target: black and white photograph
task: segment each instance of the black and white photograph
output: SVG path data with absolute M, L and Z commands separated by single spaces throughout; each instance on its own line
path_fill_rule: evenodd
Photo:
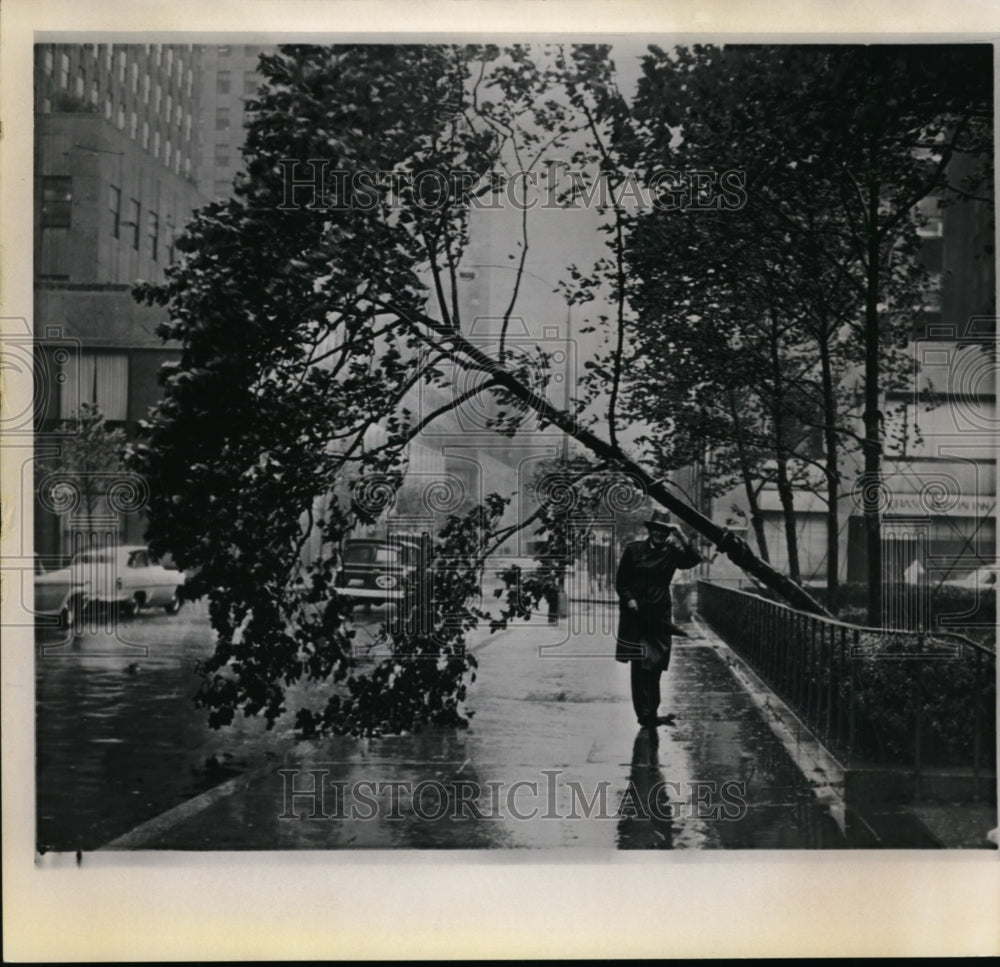
M 228 30 L 103 28 L 34 34 L 20 59 L 32 82 L 23 176 L 32 214 L 19 236 L 28 305 L 4 300 L 3 343 L 4 395 L 4 532 L 4 637 L 16 636 L 24 704 L 19 800 L 35 872 L 53 878 L 139 868 L 180 870 L 227 853 L 242 863 L 448 862 L 459 856 L 510 873 L 545 862 L 601 880 L 601 864 L 626 862 L 650 882 L 692 875 L 699 897 L 758 856 L 775 868 L 829 862 L 842 889 L 878 855 L 957 864 L 996 860 L 997 817 L 995 48 L 988 35 L 743 37 L 667 30 L 433 33 L 258 29 L 228 19 Z

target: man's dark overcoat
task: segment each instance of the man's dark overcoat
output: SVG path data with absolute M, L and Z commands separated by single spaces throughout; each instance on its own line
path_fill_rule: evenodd
M 701 562 L 701 556 L 695 550 L 672 537 L 663 549 L 654 549 L 646 539 L 629 543 L 624 550 L 616 575 L 616 589 L 620 602 L 620 612 L 615 659 L 622 662 L 643 659 L 642 638 L 649 637 L 661 651 L 669 655 L 671 644 L 672 612 L 670 584 L 676 570 L 690 568 Z M 636 601 L 639 610 L 630 610 L 626 605 L 631 598 Z

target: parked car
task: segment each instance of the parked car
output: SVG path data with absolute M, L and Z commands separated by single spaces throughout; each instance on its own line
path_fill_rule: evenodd
M 992 564 L 978 568 L 970 574 L 954 581 L 945 582 L 948 584 L 974 589 L 985 587 L 996 587 L 997 573 L 1000 565 Z
M 58 616 L 60 628 L 67 629 L 73 625 L 86 607 L 89 599 L 89 590 L 87 584 L 76 576 L 71 567 L 47 570 L 36 555 L 35 560 L 34 587 L 34 609 L 37 614 Z
M 416 582 L 420 551 L 418 543 L 404 540 L 387 541 L 376 539 L 351 539 L 344 543 L 341 563 L 335 579 L 335 586 L 341 595 L 369 606 L 378 606 L 390 601 L 401 601 L 408 593 L 412 594 Z
M 76 577 L 88 583 L 91 603 L 120 607 L 129 616 L 145 608 L 162 607 L 170 614 L 176 613 L 180 606 L 178 589 L 184 581 L 184 576 L 169 559 L 161 561 L 153 557 L 146 545 L 121 545 L 79 552 L 74 558 L 71 567 Z

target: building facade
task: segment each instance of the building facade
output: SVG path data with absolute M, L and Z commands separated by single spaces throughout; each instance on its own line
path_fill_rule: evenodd
M 45 390 L 38 399 L 36 465 L 35 547 L 42 556 L 54 559 L 70 554 L 73 532 L 86 524 L 80 506 L 60 506 L 48 493 L 62 450 L 56 429 L 79 415 L 82 404 L 97 405 L 110 425 L 134 438 L 139 422 L 160 396 L 157 374 L 162 363 L 179 355 L 155 334 L 165 310 L 138 305 L 130 292 L 136 280 L 159 282 L 175 257 L 175 240 L 194 209 L 206 201 L 194 182 L 199 158 L 197 126 L 201 77 L 199 49 L 188 45 L 87 45 L 37 45 L 35 70 L 34 317 L 37 380 Z M 119 540 L 141 540 L 142 517 L 137 506 L 134 512 L 108 510 L 103 520 Z

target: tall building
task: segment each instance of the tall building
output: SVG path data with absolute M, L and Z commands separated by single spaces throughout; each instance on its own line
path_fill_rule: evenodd
M 201 67 L 204 79 L 197 117 L 198 137 L 201 153 L 196 172 L 196 180 L 201 192 L 209 198 L 224 199 L 231 194 L 235 175 L 242 167 L 241 149 L 245 140 L 247 119 L 246 102 L 254 97 L 263 78 L 257 70 L 260 54 L 275 48 L 250 45 L 213 45 L 201 47 Z
M 130 438 L 160 393 L 156 376 L 163 362 L 180 354 L 164 345 L 154 331 L 166 313 L 135 303 L 130 290 L 137 280 L 160 281 L 175 256 L 174 241 L 194 209 L 206 201 L 194 182 L 200 154 L 197 137 L 201 77 L 200 51 L 189 45 L 38 45 L 35 50 L 34 325 L 39 385 L 48 389 L 38 400 L 37 429 L 44 432 L 77 415 L 82 403 L 97 404 L 112 427 L 122 427 Z M 80 525 L 81 508 L 52 502 L 46 482 L 61 450 L 57 438 L 40 437 L 36 453 L 35 546 L 42 555 L 57 557 L 69 553 L 71 531 Z M 141 514 L 119 516 L 117 537 L 124 540 L 141 539 Z

